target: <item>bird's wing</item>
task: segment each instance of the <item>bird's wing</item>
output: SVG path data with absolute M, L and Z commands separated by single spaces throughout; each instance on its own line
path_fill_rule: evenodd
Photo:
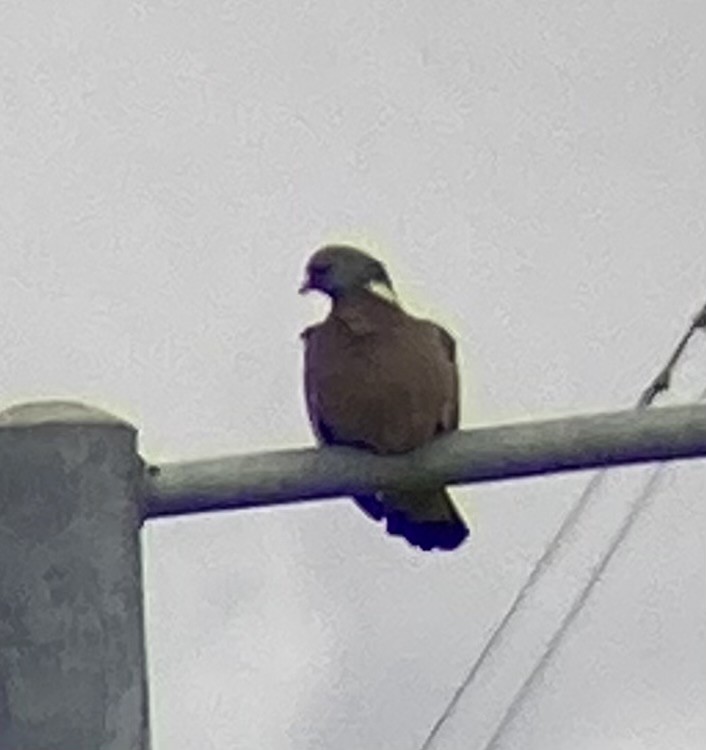
M 311 426 L 318 443 L 328 444 L 332 442 L 330 430 L 324 421 L 320 406 L 319 391 L 311 381 L 311 365 L 312 351 L 316 344 L 317 337 L 323 324 L 316 324 L 308 327 L 302 331 L 301 338 L 304 343 L 305 358 L 304 375 L 304 388 L 306 405 Z
M 441 419 L 442 432 L 450 431 L 458 428 L 460 412 L 459 378 L 458 365 L 456 358 L 456 343 L 454 338 L 447 330 L 435 323 L 431 323 L 435 330 L 450 364 L 449 373 L 448 392 Z

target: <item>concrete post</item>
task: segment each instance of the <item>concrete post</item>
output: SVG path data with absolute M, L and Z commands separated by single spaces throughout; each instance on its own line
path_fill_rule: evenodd
M 139 533 L 141 518 L 142 463 L 136 451 L 135 428 L 103 412 L 74 402 L 41 402 L 14 407 L 0 414 L 0 750 L 148 750 L 149 744 Z

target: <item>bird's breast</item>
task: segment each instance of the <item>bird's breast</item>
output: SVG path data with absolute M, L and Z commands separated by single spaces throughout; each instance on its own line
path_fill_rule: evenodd
M 349 336 L 342 326 L 331 326 L 313 332 L 306 340 L 305 373 L 307 400 L 312 416 L 323 420 L 337 442 L 367 446 L 379 452 L 404 452 L 424 444 L 437 432 L 439 417 L 445 410 L 444 402 L 450 398 L 451 364 L 428 337 L 401 327 Z

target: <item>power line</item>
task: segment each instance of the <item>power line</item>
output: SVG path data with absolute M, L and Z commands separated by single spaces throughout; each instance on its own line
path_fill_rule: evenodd
M 463 694 L 474 681 L 480 669 L 496 649 L 502 635 L 527 597 L 551 566 L 562 543 L 581 518 L 590 500 L 599 490 L 606 475 L 605 469 L 593 475 L 521 588 L 504 616 L 493 632 L 467 674 L 454 693 L 427 736 L 419 750 L 430 750 L 440 731 L 453 713 Z M 484 749 L 491 750 L 516 713 L 526 693 L 548 662 L 571 624 L 587 600 L 596 582 L 631 529 L 654 489 L 662 468 L 661 464 L 653 473 L 643 490 L 633 504 L 607 549 L 584 587 L 561 622 L 536 664 L 513 698 L 503 714 L 497 727 Z M 642 393 L 636 404 L 637 409 L 646 408 L 652 404 L 656 396 L 670 387 L 672 375 L 695 331 L 706 328 L 706 303 L 693 319 L 661 371 Z
M 588 600 L 596 584 L 607 568 L 618 549 L 627 537 L 641 513 L 648 507 L 648 502 L 658 487 L 658 481 L 664 472 L 665 464 L 659 464 L 652 472 L 642 491 L 634 501 L 629 513 L 613 538 L 603 557 L 593 571 L 588 581 L 576 598 L 546 647 L 544 652 L 529 675 L 525 680 L 506 710 L 496 730 L 483 750 L 493 750 L 504 731 L 511 724 L 535 681 L 546 668 L 568 630 Z
M 657 395 L 670 387 L 672 375 L 686 348 L 696 330 L 706 328 L 706 303 L 702 308 L 693 318 L 690 326 L 685 332 L 672 353 L 665 366 L 645 390 L 638 401 L 637 406 L 639 408 L 649 406 Z
M 475 678 L 482 665 L 495 649 L 502 634 L 529 593 L 551 565 L 560 542 L 571 530 L 577 522 L 590 498 L 596 492 L 603 481 L 606 472 L 604 470 L 593 475 L 575 504 L 570 510 L 556 534 L 534 567 L 502 619 L 493 632 L 470 670 L 435 723 L 420 750 L 430 750 L 440 731 L 452 714 L 463 694 Z
M 570 609 L 562 620 L 537 663 L 518 691 L 505 712 L 497 728 L 482 750 L 492 750 L 497 747 L 498 741 L 506 729 L 518 713 L 521 706 L 536 680 L 547 667 L 564 637 L 589 598 L 596 584 L 607 568 L 619 548 L 625 540 L 658 488 L 660 479 L 664 474 L 667 464 L 659 464 L 652 471 L 642 490 L 638 495 L 623 522 L 614 536 L 602 558 L 593 571 L 588 581 L 575 599 Z M 706 396 L 706 389 L 704 389 L 697 400 L 702 401 Z

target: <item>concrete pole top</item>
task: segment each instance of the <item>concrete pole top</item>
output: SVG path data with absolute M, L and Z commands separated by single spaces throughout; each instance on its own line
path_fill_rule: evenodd
M 107 412 L 77 401 L 51 400 L 42 400 L 14 405 L 0 412 L 0 427 L 26 427 L 50 424 L 62 424 L 118 426 L 136 430 L 131 424 L 114 416 Z

